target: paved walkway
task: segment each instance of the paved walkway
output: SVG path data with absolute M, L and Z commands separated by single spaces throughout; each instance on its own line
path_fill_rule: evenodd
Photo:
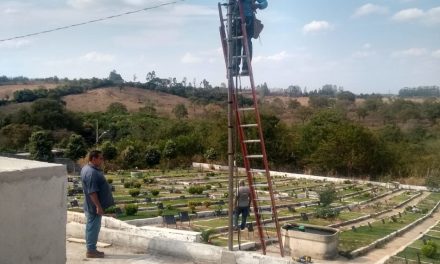
M 105 252 L 105 258 L 101 259 L 91 259 L 85 258 L 85 245 L 81 243 L 67 242 L 66 241 L 66 246 L 67 264 L 88 263 L 92 264 L 95 263 L 128 264 L 136 263 L 134 264 L 193 264 L 194 262 L 184 260 L 172 257 L 150 254 L 140 254 L 129 249 L 125 248 L 111 246 L 106 248 L 98 248 L 98 250 Z

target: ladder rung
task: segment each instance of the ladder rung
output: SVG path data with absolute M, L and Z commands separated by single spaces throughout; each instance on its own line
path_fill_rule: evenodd
M 247 143 L 259 143 L 262 141 L 258 139 L 256 140 L 245 140 L 242 142 Z
M 258 197 L 260 198 L 256 198 L 255 200 L 260 201 L 271 201 L 271 198 L 269 197 Z
M 259 211 L 258 214 L 263 215 L 272 215 L 272 211 Z
M 248 108 L 240 108 L 237 110 L 242 111 L 252 111 L 256 109 L 254 107 L 250 107 Z
M 278 242 L 278 238 L 273 237 L 269 237 L 264 239 L 266 243 L 267 242 Z
M 251 169 L 250 172 L 255 173 L 265 173 L 266 171 L 267 170 L 257 169 Z
M 263 158 L 263 155 L 247 155 L 246 158 Z
M 247 58 L 247 55 L 239 55 L 237 56 L 233 56 L 233 58 Z
M 258 127 L 258 124 L 243 124 L 245 125 L 241 125 L 239 126 L 245 128 L 248 127 Z
M 268 187 L 268 184 L 255 184 L 252 186 L 257 187 Z
M 252 90 L 240 90 L 242 91 L 238 91 L 238 94 L 252 94 Z
M 242 39 L 243 39 L 243 36 L 235 36 L 237 37 L 233 37 L 231 38 L 235 40 Z

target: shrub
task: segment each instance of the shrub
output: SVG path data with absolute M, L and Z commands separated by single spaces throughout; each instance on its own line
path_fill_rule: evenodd
M 191 194 L 202 194 L 204 190 L 204 187 L 202 186 L 196 185 L 198 186 L 191 186 L 188 188 L 188 192 Z
M 317 208 L 316 212 L 316 216 L 317 218 L 330 219 L 337 217 L 339 215 L 339 211 L 338 210 L 326 207 L 322 208 Z
M 343 183 L 346 184 L 351 184 L 352 183 L 351 180 L 344 180 Z
M 134 182 L 133 185 L 134 188 L 136 188 L 140 189 L 141 187 L 141 183 L 137 182 Z
M 130 188 L 129 193 L 132 197 L 136 197 L 139 196 L 140 192 L 140 190 L 138 189 L 131 189 Z
M 166 205 L 166 210 L 172 210 L 175 208 L 170 204 L 168 205 Z
M 437 252 L 437 244 L 434 242 L 430 240 L 428 240 L 426 244 L 421 247 L 421 251 L 423 255 L 429 258 L 434 258 Z
M 206 229 L 208 230 L 203 230 L 201 233 L 201 237 L 203 242 L 208 243 L 210 242 L 210 237 L 214 232 L 214 230 L 212 229 Z
M 336 191 L 334 187 L 332 186 L 326 186 L 325 189 L 320 192 L 319 193 L 319 198 L 320 204 L 324 207 L 325 207 L 331 204 L 337 197 Z
M 211 190 L 212 186 L 213 185 L 207 184 L 205 187 L 206 190 Z
M 104 210 L 106 214 L 114 214 L 116 211 L 116 206 L 112 206 L 110 207 L 109 207 Z
M 209 208 L 211 205 L 211 201 L 207 200 L 203 202 L 203 205 L 207 208 Z
M 124 188 L 128 188 L 132 187 L 132 182 L 124 182 Z
M 156 189 L 152 189 L 154 190 L 151 190 L 151 194 L 154 196 L 157 196 L 158 195 L 160 191 Z
M 113 180 L 114 179 L 111 178 L 107 179 L 107 182 L 110 184 L 114 183 L 113 182 Z
M 125 210 L 126 215 L 129 216 L 136 215 L 136 214 L 138 211 L 138 205 L 136 204 L 125 204 L 124 208 Z

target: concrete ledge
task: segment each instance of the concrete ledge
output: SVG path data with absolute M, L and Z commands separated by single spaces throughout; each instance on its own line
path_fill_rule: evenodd
M 171 256 L 195 262 L 195 263 L 218 264 L 293 264 L 294 262 L 288 258 L 282 258 L 262 255 L 257 253 L 228 251 L 220 247 L 197 243 L 169 239 L 161 237 L 148 237 L 139 234 L 139 232 L 134 233 L 125 231 L 102 228 L 99 239 L 103 242 L 125 247 L 129 247 L 137 250 L 141 253 L 150 253 Z M 67 235 L 70 237 L 84 238 L 85 228 L 84 224 L 73 222 L 67 223 Z

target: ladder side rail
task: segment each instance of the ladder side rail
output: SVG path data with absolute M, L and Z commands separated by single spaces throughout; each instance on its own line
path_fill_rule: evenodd
M 220 20 L 220 25 L 219 29 L 222 45 L 222 46 L 225 62 L 226 67 L 227 69 L 228 61 L 227 42 L 225 41 L 227 40 L 226 33 L 226 29 L 224 23 L 224 18 L 221 3 L 218 3 L 219 16 Z

